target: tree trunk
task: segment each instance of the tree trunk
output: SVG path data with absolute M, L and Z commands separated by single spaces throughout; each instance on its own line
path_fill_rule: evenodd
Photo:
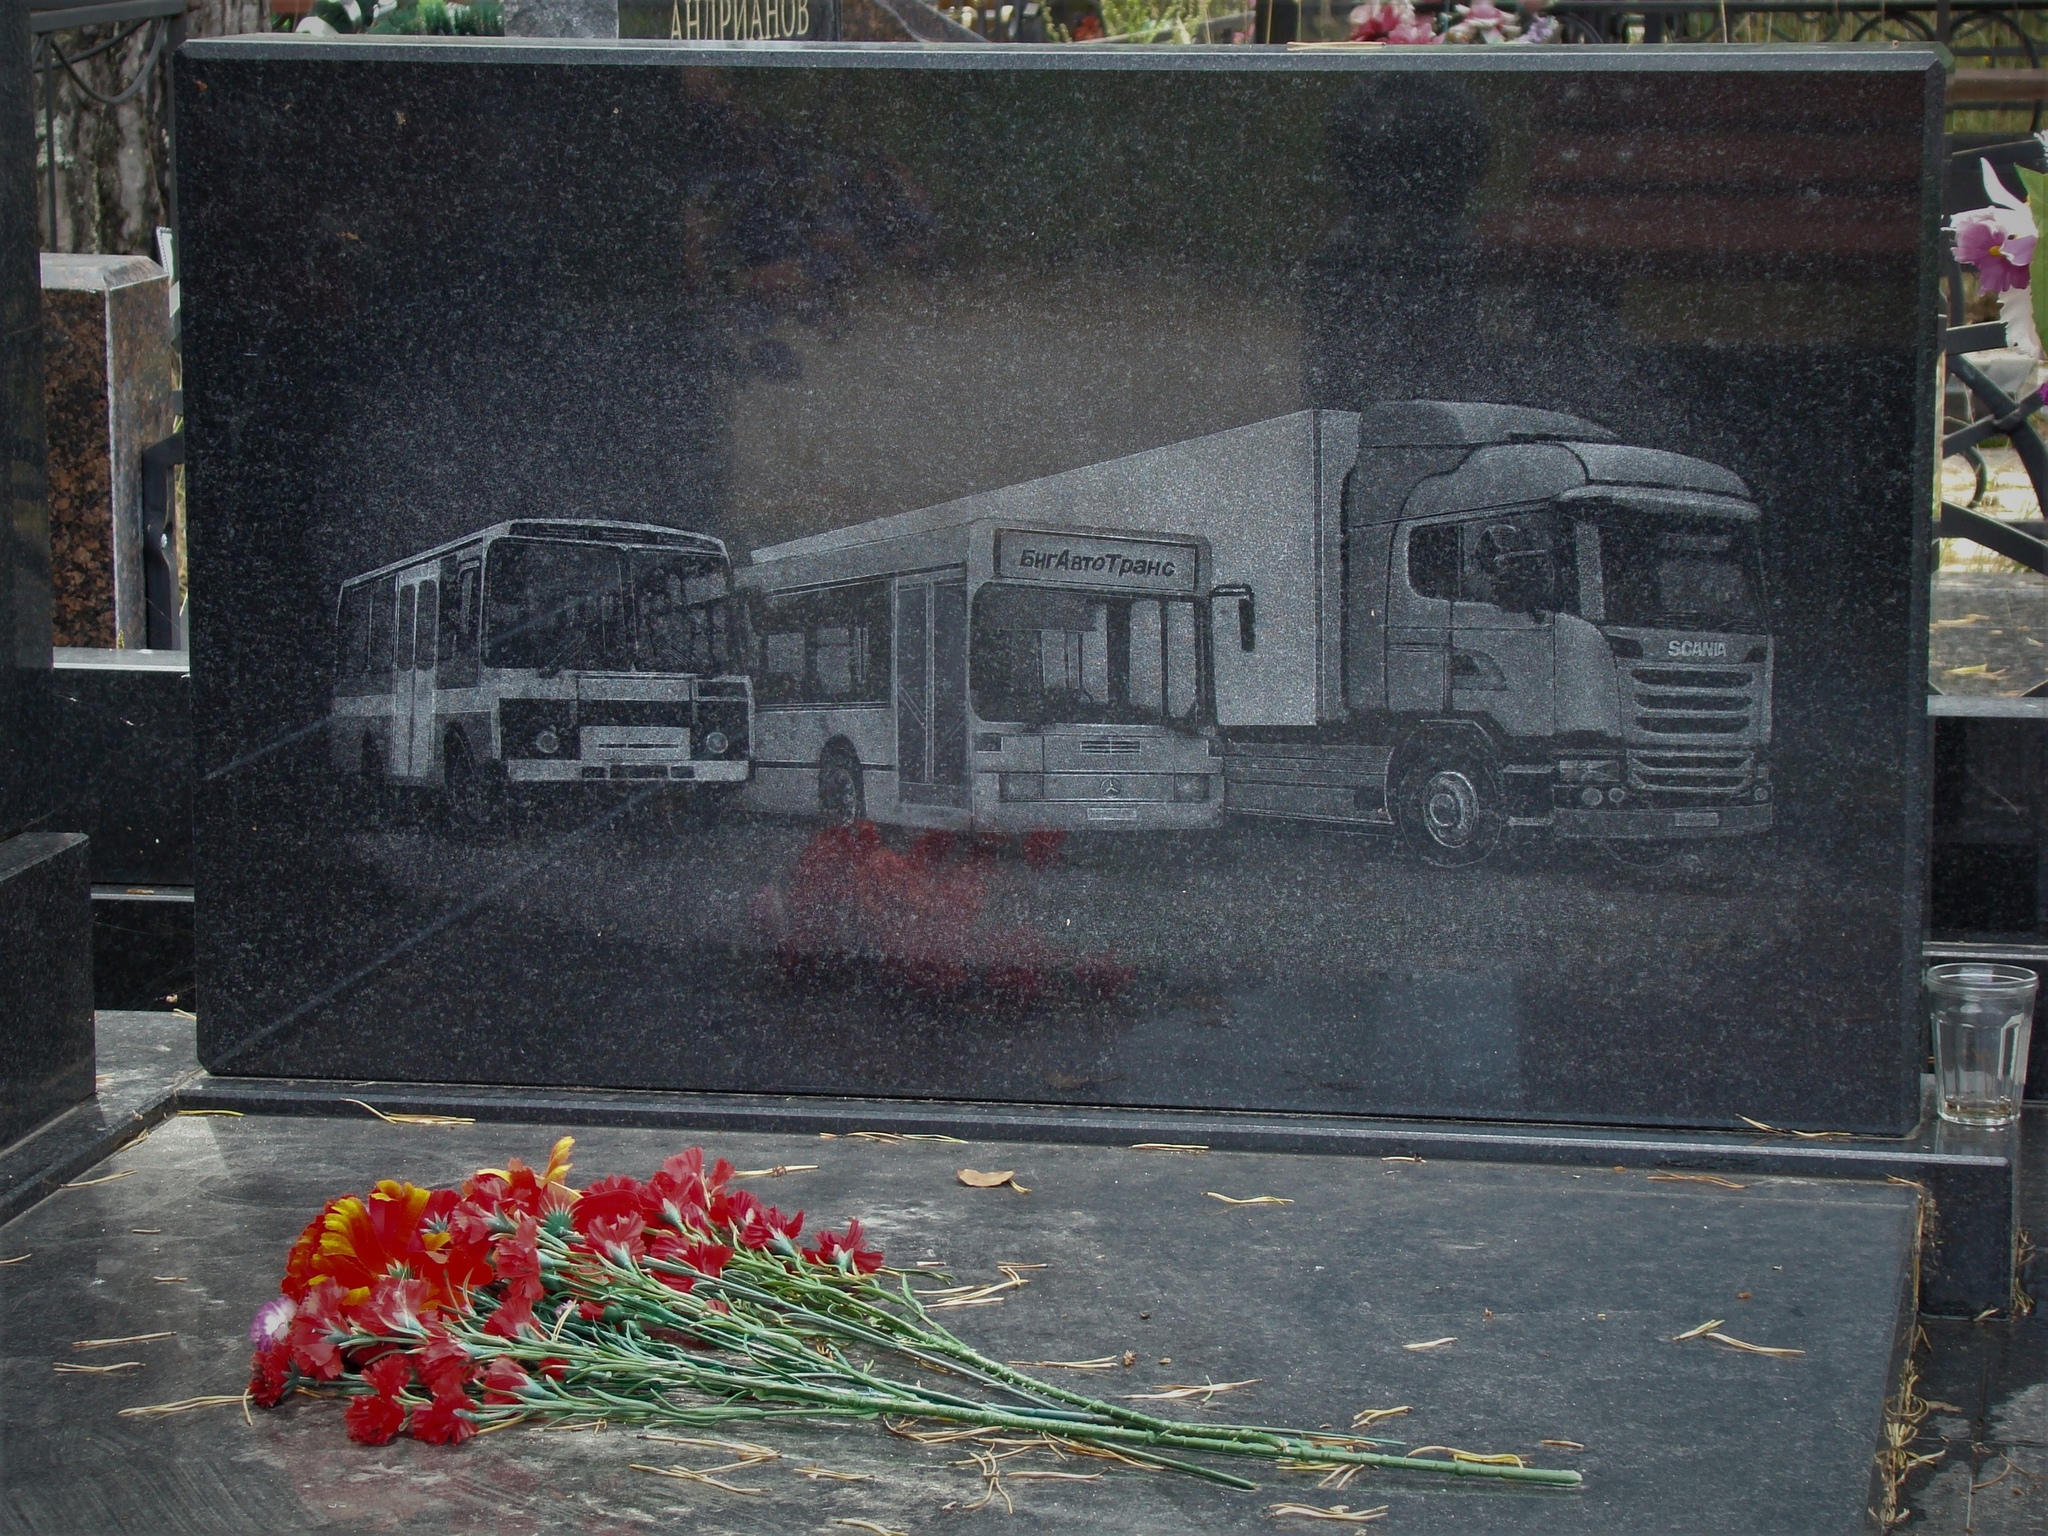
M 78 57 L 120 34 L 121 26 L 85 28 L 43 36 L 37 76 L 38 216 L 43 250 L 156 256 L 155 229 L 169 221 L 168 49 L 158 48 L 151 68 L 152 47 L 167 21 L 146 23 L 120 44 L 89 58 Z M 198 0 L 185 18 L 188 36 L 212 36 L 267 30 L 267 0 Z M 146 68 L 149 76 L 123 101 L 110 107 L 91 97 L 116 98 L 133 86 Z M 53 47 L 75 61 L 69 71 L 49 50 Z M 55 161 L 54 223 L 50 179 L 52 157 Z

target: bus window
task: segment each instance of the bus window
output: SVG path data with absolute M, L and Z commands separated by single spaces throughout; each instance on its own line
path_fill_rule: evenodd
M 486 665 L 551 672 L 569 668 L 623 669 L 625 649 L 624 551 L 608 546 L 504 537 L 491 546 L 485 567 Z
M 716 560 L 694 552 L 635 549 L 629 553 L 636 612 L 634 648 L 636 668 L 649 671 L 681 671 L 706 674 L 733 671 L 736 658 L 732 605 L 724 566 Z
M 478 676 L 477 620 L 480 614 L 477 599 L 480 571 L 476 564 L 463 565 L 448 585 L 448 595 L 440 609 L 439 644 L 439 676 L 442 686 L 463 686 L 475 684 Z
M 1032 724 L 1193 722 L 1200 698 L 1196 625 L 1191 600 L 1124 597 L 1006 583 L 987 583 L 974 595 L 969 666 L 977 715 L 986 720 Z
M 337 610 L 336 669 L 338 692 L 359 694 L 388 690 L 391 683 L 391 611 L 396 599 L 394 578 L 352 586 L 343 591 Z
M 394 640 L 393 613 L 396 597 L 396 579 L 393 575 L 368 588 L 371 594 L 367 677 L 372 678 L 378 689 L 388 689 L 391 685 Z
M 414 663 L 418 670 L 431 671 L 435 669 L 438 656 L 438 630 L 439 624 L 438 581 L 429 580 L 419 585 Z
M 763 702 L 825 704 L 884 701 L 888 698 L 890 602 L 887 584 L 869 582 L 863 585 L 772 596 L 763 603 L 759 621 L 762 632 L 760 697 Z
M 414 653 L 416 600 L 418 590 L 416 586 L 408 586 L 400 591 L 396 640 L 396 665 L 398 670 L 404 671 L 412 669 Z

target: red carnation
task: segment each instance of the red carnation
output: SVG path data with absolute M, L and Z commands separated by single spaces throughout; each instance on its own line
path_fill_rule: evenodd
M 513 1234 L 498 1241 L 493 1257 L 497 1275 L 505 1284 L 505 1293 L 508 1299 L 538 1300 L 544 1293 L 544 1280 L 537 1243 L 538 1225 L 531 1216 L 522 1216 Z
M 804 1217 L 802 1211 L 786 1217 L 775 1207 L 762 1208 L 757 1205 L 748 1211 L 738 1234 L 741 1244 L 750 1249 L 791 1248 L 803 1225 Z
M 437 1390 L 430 1406 L 416 1411 L 412 1416 L 411 1431 L 413 1437 L 431 1444 L 458 1445 L 476 1433 L 475 1425 L 463 1411 L 471 1406 L 471 1399 L 459 1389 L 445 1392 Z
M 882 1267 L 883 1255 L 880 1251 L 864 1247 L 865 1233 L 859 1220 L 850 1220 L 844 1236 L 829 1231 L 820 1234 L 815 1247 L 804 1251 L 804 1257 L 815 1263 L 834 1266 L 857 1274 L 872 1274 Z
M 288 1390 L 291 1380 L 291 1349 L 289 1343 L 281 1343 L 256 1351 L 252 1358 L 248 1392 L 257 1405 L 267 1408 L 275 1407 Z
M 641 1213 L 643 1187 L 638 1181 L 623 1175 L 613 1175 L 598 1181 L 584 1190 L 571 1211 L 571 1220 L 577 1231 L 587 1235 L 596 1222 L 616 1222 Z
M 501 1357 L 492 1361 L 484 1373 L 485 1402 L 493 1404 L 517 1402 L 523 1390 L 531 1385 L 531 1379 L 526 1370 L 515 1361 Z
M 336 1281 L 324 1279 L 309 1288 L 291 1325 L 290 1342 L 292 1364 L 303 1374 L 320 1381 L 332 1380 L 342 1374 L 343 1366 L 339 1345 L 351 1335 L 352 1329 L 342 1314 L 343 1289 Z
M 431 1289 L 426 1280 L 387 1278 L 378 1281 L 371 1289 L 370 1296 L 357 1311 L 357 1320 L 365 1331 L 385 1335 L 415 1335 L 423 1330 L 423 1317 L 431 1307 Z
M 542 1331 L 532 1311 L 531 1302 L 523 1297 L 508 1299 L 495 1310 L 484 1326 L 483 1331 L 488 1335 L 514 1340 L 525 1334 L 537 1335 Z
M 380 1395 L 393 1398 L 410 1383 L 413 1373 L 412 1364 L 404 1353 L 395 1352 L 385 1355 L 362 1370 L 363 1379 Z
M 427 1332 L 428 1342 L 423 1348 L 411 1352 L 411 1359 L 421 1378 L 437 1396 L 449 1390 L 458 1390 L 472 1373 L 472 1361 L 465 1347 L 447 1334 L 438 1323 L 429 1323 Z
M 585 1234 L 592 1247 L 599 1252 L 618 1260 L 637 1260 L 646 1254 L 647 1248 L 642 1236 L 646 1223 L 641 1214 L 635 1210 L 616 1217 L 598 1217 L 589 1222 Z
M 366 1445 L 379 1446 L 390 1443 L 405 1425 L 407 1414 L 405 1408 L 392 1398 L 381 1393 L 354 1396 L 349 1403 L 344 1414 L 349 1439 Z

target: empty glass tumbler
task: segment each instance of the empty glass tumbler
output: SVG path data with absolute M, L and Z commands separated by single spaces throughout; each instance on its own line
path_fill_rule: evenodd
M 2014 966 L 1975 962 L 1934 965 L 1925 974 L 1930 996 L 1939 1114 L 1945 1121 L 1975 1127 L 1995 1127 L 2012 1123 L 2020 1112 L 2038 978 L 2034 971 Z

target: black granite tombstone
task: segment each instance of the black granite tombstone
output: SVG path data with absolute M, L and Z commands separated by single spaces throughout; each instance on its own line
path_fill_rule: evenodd
M 369 42 L 344 50 L 254 38 L 190 44 L 178 64 L 191 493 L 202 1059 L 217 1073 L 950 1097 L 987 1100 L 1906 1132 L 1919 1116 L 1927 484 L 1931 426 L 1938 59 L 1921 50 L 1036 50 Z M 366 133 L 390 151 L 373 177 L 355 159 Z
M 84 837 L 53 831 L 48 736 L 51 619 L 48 526 L 44 487 L 42 320 L 33 194 L 35 157 L 30 109 L 26 8 L 10 4 L 0 9 L 0 446 L 0 723 L 0 1145 L 93 1093 L 91 927 Z

